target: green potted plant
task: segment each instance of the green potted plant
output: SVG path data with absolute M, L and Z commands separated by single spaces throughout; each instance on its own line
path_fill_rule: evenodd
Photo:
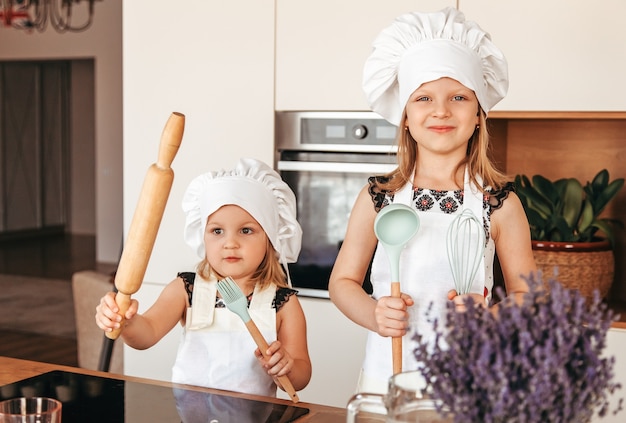
M 548 276 L 553 276 L 566 286 L 580 290 L 586 298 L 590 298 L 596 288 L 602 298 L 606 296 L 613 281 L 614 271 L 614 260 L 612 247 L 615 239 L 615 229 L 622 226 L 619 220 L 600 217 L 605 208 L 617 195 L 624 185 L 624 179 L 620 178 L 610 181 L 609 172 L 604 168 L 589 182 L 583 186 L 576 178 L 564 178 L 552 181 L 540 175 L 534 175 L 531 180 L 525 175 L 517 175 L 515 179 L 516 192 L 520 199 L 524 208 L 530 225 L 534 254 L 539 269 Z

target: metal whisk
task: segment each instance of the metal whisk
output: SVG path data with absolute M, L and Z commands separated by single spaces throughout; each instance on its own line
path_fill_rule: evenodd
M 455 285 L 456 290 L 459 295 L 469 293 L 474 279 L 481 263 L 485 247 L 485 234 L 482 222 L 475 215 L 471 210 L 465 209 L 462 213 L 457 216 L 449 226 L 447 234 L 447 254 Z

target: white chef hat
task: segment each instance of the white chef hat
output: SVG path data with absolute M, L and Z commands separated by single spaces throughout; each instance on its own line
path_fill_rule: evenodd
M 465 20 L 463 13 L 453 8 L 449 7 L 438 12 L 428 13 L 407 13 L 396 18 L 394 22 L 380 33 L 373 43 L 373 51 L 366 61 L 363 76 L 363 88 L 371 108 L 395 126 L 399 125 L 405 105 L 411 95 L 421 84 L 445 77 L 449 77 L 458 81 L 475 92 L 480 106 L 486 113 L 504 97 L 508 89 L 508 67 L 504 55 L 492 42 L 489 34 L 484 31 L 474 22 Z
M 241 158 L 235 169 L 204 173 L 192 180 L 183 197 L 182 208 L 186 215 L 184 234 L 185 241 L 201 259 L 205 257 L 204 234 L 208 217 L 224 205 L 237 205 L 244 209 L 261 225 L 278 254 L 281 263 L 292 263 L 297 260 L 301 246 L 302 230 L 296 219 L 296 199 L 294 193 L 275 171 L 262 161 L 249 158 Z

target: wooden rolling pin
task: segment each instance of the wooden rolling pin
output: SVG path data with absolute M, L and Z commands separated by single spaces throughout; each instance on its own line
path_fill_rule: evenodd
M 169 117 L 161 136 L 157 162 L 151 165 L 147 172 L 122 253 L 115 277 L 115 286 L 117 290 L 116 301 L 119 308 L 119 314 L 123 317 L 130 306 L 131 295 L 137 292 L 141 286 L 172 185 L 174 174 L 170 166 L 180 146 L 184 130 L 185 118 L 183 114 L 174 112 Z M 109 339 L 117 339 L 122 330 L 123 320 L 119 329 L 104 333 Z

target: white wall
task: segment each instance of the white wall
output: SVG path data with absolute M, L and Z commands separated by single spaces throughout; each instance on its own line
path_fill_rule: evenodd
M 244 155 L 258 158 L 271 163 L 273 146 L 273 86 L 274 0 L 251 0 L 215 3 L 211 1 L 191 0 L 178 1 L 174 11 L 169 1 L 134 0 L 123 3 L 124 151 L 124 223 L 127 232 L 147 169 L 156 159 L 161 132 L 170 114 L 175 111 L 186 115 L 186 125 L 181 147 L 172 165 L 175 175 L 173 186 L 146 274 L 146 281 L 164 284 L 173 279 L 178 271 L 193 269 L 198 259 L 184 243 L 182 236 L 184 221 L 181 205 L 183 193 L 192 178 L 205 171 L 233 167 L 240 156 Z
M 181 146 L 172 164 L 175 175 L 172 188 L 142 287 L 134 296 L 140 303 L 140 312 L 152 303 L 164 285 L 176 277 L 177 272 L 193 270 L 199 259 L 183 241 L 184 216 L 181 209 L 181 197 L 192 178 L 205 171 L 233 167 L 240 156 L 256 157 L 271 164 L 273 147 L 273 92 L 274 0 L 247 0 L 217 3 L 203 0 L 180 0 L 172 10 L 171 3 L 163 0 L 134 0 L 123 2 L 124 154 L 124 227 L 127 234 L 147 168 L 156 161 L 161 132 L 171 113 L 175 111 L 186 115 L 185 130 Z M 156 346 L 146 351 L 136 351 L 125 347 L 125 373 L 169 380 L 180 329 L 172 332 Z
M 122 3 L 116 0 L 109 0 L 95 3 L 95 18 L 92 27 L 85 32 L 59 34 L 50 28 L 44 33 L 29 33 L 0 25 L 0 60 L 65 59 L 95 59 L 95 173 L 97 256 L 98 261 L 113 263 L 118 261 L 122 234 L 122 70 L 122 57 L 121 46 L 122 40 L 121 21 Z

